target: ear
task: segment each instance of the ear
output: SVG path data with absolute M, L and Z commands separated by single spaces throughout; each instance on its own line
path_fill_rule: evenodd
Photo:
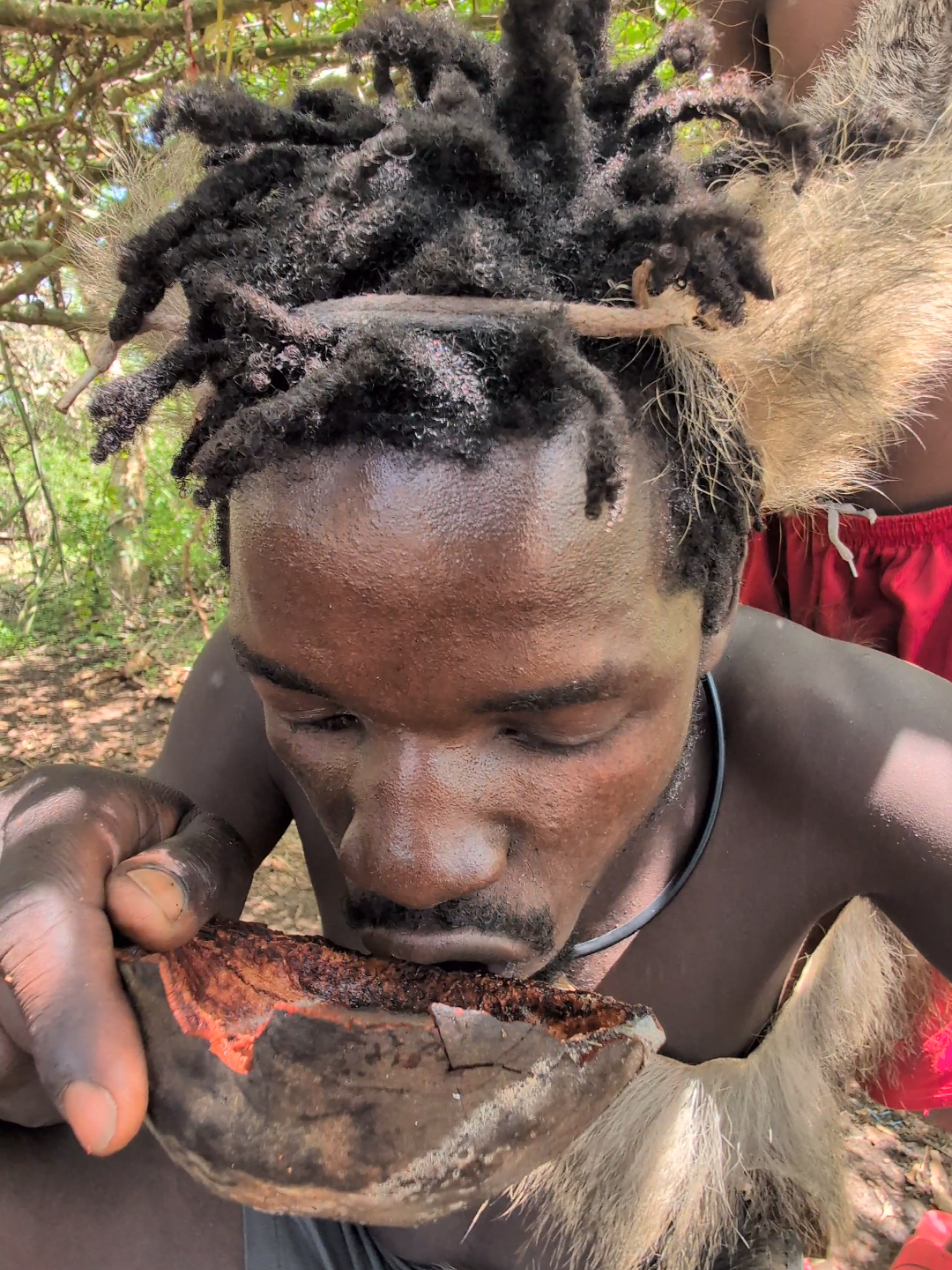
M 706 637 L 702 646 L 700 669 L 702 675 L 710 672 L 715 669 L 725 652 L 732 636 L 736 611 L 736 605 L 727 620 L 715 634 Z
M 715 669 L 725 652 L 733 636 L 739 603 L 741 571 L 738 576 L 738 580 L 731 605 L 722 623 L 716 632 L 705 636 L 702 642 L 700 664 L 700 674 L 706 674 Z

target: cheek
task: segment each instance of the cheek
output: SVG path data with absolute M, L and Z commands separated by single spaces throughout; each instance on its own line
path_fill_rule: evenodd
M 297 782 L 322 826 L 332 842 L 338 842 L 353 815 L 353 802 L 350 792 L 359 755 L 358 744 L 337 739 L 331 743 L 323 742 L 306 733 L 295 731 L 278 715 L 265 705 L 266 734 L 272 749 Z
M 567 885 L 590 886 L 596 883 L 631 835 L 652 812 L 664 792 L 681 755 L 690 719 L 690 705 L 686 712 L 675 710 L 634 719 L 612 742 L 566 760 L 546 763 L 519 781 L 516 800 L 523 821 L 529 812 L 527 840 L 535 847 L 529 868 L 554 886 Z

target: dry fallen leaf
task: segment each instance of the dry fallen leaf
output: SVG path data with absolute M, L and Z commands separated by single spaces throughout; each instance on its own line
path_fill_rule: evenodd
M 948 1176 L 942 1164 L 939 1154 L 934 1150 L 930 1150 L 928 1171 L 929 1183 L 933 1201 L 936 1208 L 945 1213 L 952 1213 L 952 1189 L 950 1185 Z

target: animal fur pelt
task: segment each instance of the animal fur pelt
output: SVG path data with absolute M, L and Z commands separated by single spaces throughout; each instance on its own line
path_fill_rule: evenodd
M 952 361 L 952 147 L 946 137 L 934 136 L 885 158 L 826 171 L 796 197 L 785 174 L 741 178 L 731 195 L 745 203 L 764 225 L 764 253 L 778 296 L 771 302 L 751 302 L 743 327 L 708 331 L 673 327 L 666 337 L 675 357 L 696 353 L 716 367 L 732 392 L 722 400 L 700 398 L 699 409 L 715 427 L 736 402 L 746 436 L 762 461 L 765 510 L 793 511 L 814 506 L 819 500 L 858 488 L 871 478 L 886 446 L 900 435 Z
M 183 136 L 163 146 L 161 151 L 131 159 L 125 151 L 115 155 L 115 183 L 125 190 L 124 198 L 102 205 L 95 220 L 78 222 L 71 230 L 69 241 L 85 313 L 99 322 L 99 329 L 104 333 L 123 289 L 117 275 L 119 257 L 123 246 L 131 236 L 142 231 L 192 190 L 201 177 L 201 147 L 191 137 Z M 189 308 L 179 285 L 168 291 L 156 313 L 158 330 L 146 334 L 137 342 L 141 348 L 154 353 L 163 352 L 169 341 L 169 332 L 185 326 Z
M 577 1265 L 605 1270 L 634 1270 L 649 1263 L 660 1270 L 704 1270 L 721 1249 L 736 1247 L 743 1225 L 793 1231 L 820 1256 L 850 1232 L 850 1215 L 844 1188 L 842 1112 L 850 1079 L 874 1070 L 903 1034 L 921 1000 L 916 977 L 908 974 L 910 947 L 868 901 L 856 899 L 844 910 L 811 959 L 766 1037 L 746 1059 L 720 1058 L 693 1066 L 657 1055 L 583 1138 L 558 1159 L 529 1176 L 513 1193 L 514 1203 L 530 1205 L 541 1232 Z
M 132 158 L 121 152 L 115 156 L 115 181 L 125 189 L 125 197 L 100 207 L 94 220 L 75 222 L 69 235 L 73 266 L 87 316 L 102 334 L 89 353 L 89 367 L 56 402 L 56 408 L 64 414 L 97 377 L 112 367 L 120 347 L 106 335 L 110 317 L 123 290 L 117 268 L 123 244 L 191 191 L 201 175 L 200 148 L 191 138 L 183 137 L 163 149 L 162 154 Z M 187 323 L 188 306 L 181 286 L 177 284 L 167 291 L 159 305 L 147 318 L 135 342 L 137 347 L 158 358 Z M 200 395 L 192 393 L 197 405 Z
M 777 294 L 772 302 L 751 302 L 744 326 L 717 331 L 673 330 L 667 336 L 670 354 L 689 388 L 694 427 L 719 427 L 737 409 L 746 435 L 764 465 L 764 511 L 796 511 L 869 484 L 887 446 L 901 435 L 952 361 L 952 4 L 949 0 L 866 0 L 850 48 L 825 60 L 802 111 L 826 139 L 826 159 L 800 196 L 793 193 L 788 174 L 778 170 L 738 177 L 727 193 L 763 222 L 765 259 Z M 893 141 L 874 158 L 856 139 L 876 135 Z M 710 372 L 712 366 L 727 383 L 728 393 Z
M 930 130 L 945 117 L 949 101 L 949 87 L 952 82 L 952 6 L 948 0 L 868 0 L 859 13 L 854 34 L 846 50 L 828 51 L 820 67 L 813 89 L 803 105 L 806 116 L 823 131 L 831 128 L 845 138 L 849 128 L 858 135 L 887 124 L 913 134 Z

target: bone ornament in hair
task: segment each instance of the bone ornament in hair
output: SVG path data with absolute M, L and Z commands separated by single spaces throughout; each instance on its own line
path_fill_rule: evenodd
M 382 320 L 395 326 L 417 327 L 438 331 L 463 330 L 542 314 L 563 316 L 578 336 L 597 339 L 633 339 L 662 334 L 670 328 L 699 322 L 709 327 L 717 320 L 702 311 L 697 299 L 684 289 L 670 288 L 656 297 L 650 291 L 651 261 L 644 261 L 634 273 L 631 289 L 633 304 L 564 303 L 559 301 L 397 294 L 371 294 L 312 303 L 292 312 L 290 329 L 345 328 Z M 124 344 L 104 336 L 91 353 L 89 369 L 72 384 L 56 403 L 57 410 L 65 413 L 97 377 L 110 369 Z M 144 320 L 143 331 L 182 335 L 186 321 L 150 314 Z

